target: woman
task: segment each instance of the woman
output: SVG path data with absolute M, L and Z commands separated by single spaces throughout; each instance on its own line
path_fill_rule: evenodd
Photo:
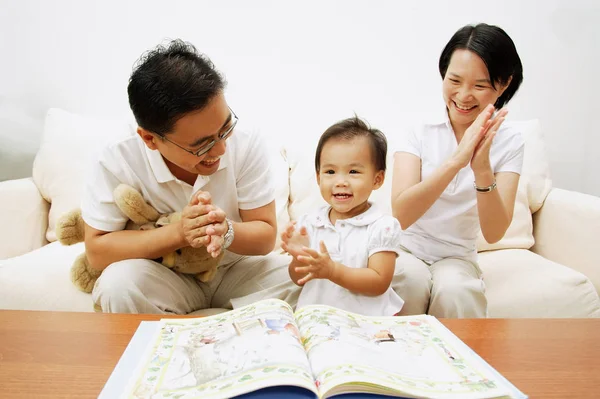
M 480 228 L 486 241 L 493 243 L 502 238 L 511 222 L 523 158 L 523 141 L 519 132 L 503 124 L 507 111 L 501 108 L 514 96 L 522 81 L 522 65 L 513 41 L 501 28 L 484 24 L 466 26 L 457 31 L 444 48 L 439 60 L 439 69 L 443 82 L 443 96 L 446 106 L 445 120 L 423 125 L 406 134 L 395 154 L 392 193 L 392 209 L 403 230 L 402 245 L 407 252 L 398 260 L 405 270 L 404 291 L 399 293 L 407 300 L 402 313 L 427 313 L 440 317 L 487 317 L 486 289 L 477 263 L 476 240 Z

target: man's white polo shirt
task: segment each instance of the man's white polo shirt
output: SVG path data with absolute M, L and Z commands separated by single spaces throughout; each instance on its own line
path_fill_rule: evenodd
M 477 262 L 476 241 L 480 228 L 477 206 L 476 192 L 473 186 L 474 176 L 470 164 L 459 171 L 438 199 L 420 219 L 402 233 L 402 245 L 417 257 L 429 263 L 450 257 L 460 257 Z M 457 142 L 447 114 L 436 122 L 423 124 L 407 132 L 398 142 L 397 152 L 408 152 L 421 158 L 421 179 L 424 180 L 432 174 L 434 170 L 451 157 L 457 147 Z M 524 142 L 520 132 L 511 126 L 510 122 L 504 122 L 497 133 L 490 149 L 490 161 L 494 174 L 501 172 L 513 172 L 520 175 L 523 161 Z
M 198 176 L 193 187 L 173 176 L 159 152 L 148 148 L 137 134 L 107 146 L 93 164 L 84 189 L 82 203 L 82 216 L 86 223 L 96 229 L 104 231 L 116 231 L 124 229 L 127 219 L 118 208 L 113 197 L 113 191 L 121 183 L 127 184 L 141 192 L 145 200 L 160 213 L 168 213 L 182 210 L 189 202 L 193 193 L 201 189 L 210 193 L 214 204 L 223 209 L 229 219 L 236 221 L 241 221 L 239 210 L 254 209 L 268 204 L 274 200 L 274 190 L 269 161 L 263 139 L 256 133 L 237 129 L 227 141 L 227 149 L 220 162 L 218 170 L 210 176 Z

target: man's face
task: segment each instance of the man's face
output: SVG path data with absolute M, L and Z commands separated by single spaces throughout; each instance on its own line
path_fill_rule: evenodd
M 166 140 L 154 135 L 153 143 L 160 152 L 173 173 L 177 175 L 176 170 L 172 169 L 173 165 L 185 171 L 195 175 L 211 175 L 218 170 L 221 156 L 226 152 L 227 140 L 218 141 L 209 151 L 199 156 L 192 154 L 197 152 L 229 129 L 235 121 L 222 93 L 212 99 L 203 110 L 186 114 L 176 122 L 172 131 L 166 136 Z

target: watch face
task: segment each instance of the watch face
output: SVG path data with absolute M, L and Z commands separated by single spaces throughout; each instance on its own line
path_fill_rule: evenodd
M 225 248 L 229 247 L 233 240 L 233 237 L 234 233 L 232 223 L 228 220 L 227 219 L 228 229 L 223 238 L 224 238 L 224 246 Z

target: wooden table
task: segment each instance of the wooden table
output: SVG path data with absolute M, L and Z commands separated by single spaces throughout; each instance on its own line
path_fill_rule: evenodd
M 158 320 L 162 316 L 85 313 L 19 311 L 0 310 L 0 398 L 95 398 L 99 394 L 140 322 L 144 320 Z M 600 319 L 497 319 L 469 320 L 441 320 L 444 324 L 517 387 L 532 398 L 600 398 Z

